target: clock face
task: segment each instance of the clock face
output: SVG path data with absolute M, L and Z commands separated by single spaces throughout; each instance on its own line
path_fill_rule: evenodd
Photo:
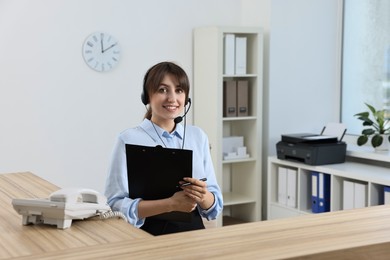
M 111 35 L 107 33 L 101 32 L 95 32 L 88 36 L 84 42 L 82 51 L 83 57 L 85 61 L 88 66 L 96 71 L 102 72 L 111 70 L 116 66 L 119 61 L 120 55 L 120 47 L 118 41 Z

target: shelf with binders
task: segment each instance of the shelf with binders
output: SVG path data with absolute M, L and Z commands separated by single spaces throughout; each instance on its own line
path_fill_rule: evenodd
M 249 76 L 256 75 L 259 70 L 259 64 L 258 57 L 250 54 L 256 54 L 260 52 L 259 47 L 262 40 L 262 35 L 259 35 L 259 31 L 255 28 L 252 32 L 246 32 L 244 33 L 232 30 L 228 32 L 223 33 L 223 45 L 224 64 L 223 77 Z
M 335 211 L 380 205 L 390 203 L 390 193 L 388 193 L 389 199 L 385 201 L 386 191 L 390 192 L 390 172 L 388 168 L 379 166 L 355 162 L 347 162 L 340 164 L 334 164 L 318 166 L 307 165 L 302 163 L 278 159 L 275 157 L 269 157 L 267 178 L 268 184 L 267 213 L 267 219 L 273 219 L 289 217 L 307 214 L 312 214 L 330 211 Z M 292 206 L 287 204 L 279 199 L 280 182 L 280 169 L 289 169 L 296 172 L 296 204 Z M 319 196 L 319 187 L 329 190 L 329 195 L 324 195 L 323 199 L 328 198 L 329 210 L 316 210 L 314 202 L 319 203 L 315 199 L 315 195 Z M 318 185 L 314 193 L 313 186 L 320 179 L 312 177 L 321 174 L 328 177 L 328 187 Z
M 218 217 L 218 227 L 230 223 L 239 223 L 261 220 L 261 170 L 262 162 L 261 157 L 262 137 L 262 98 L 263 88 L 262 84 L 263 62 L 263 36 L 262 29 L 257 27 L 220 27 L 214 26 L 197 28 L 194 31 L 194 101 L 198 100 L 199 104 L 194 104 L 194 123 L 203 129 L 209 137 L 211 152 L 217 179 L 224 196 L 224 208 L 223 217 Z M 229 107 L 226 106 L 226 82 L 229 82 Z M 225 108 L 229 108 L 230 114 L 226 114 Z

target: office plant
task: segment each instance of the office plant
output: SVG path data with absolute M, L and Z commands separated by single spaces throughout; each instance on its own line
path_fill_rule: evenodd
M 361 120 L 364 128 L 361 133 L 357 140 L 357 145 L 361 146 L 367 143 L 371 136 L 371 143 L 372 147 L 376 148 L 380 147 L 385 139 L 390 140 L 390 132 L 389 119 L 385 117 L 385 110 L 377 110 L 371 105 L 365 103 L 369 110 L 364 112 L 358 113 L 354 115 L 357 119 Z

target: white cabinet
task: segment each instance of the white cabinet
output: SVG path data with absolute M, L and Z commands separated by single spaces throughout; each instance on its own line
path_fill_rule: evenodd
M 223 192 L 224 200 L 224 218 L 218 218 L 218 226 L 229 224 L 227 219 L 246 222 L 261 220 L 261 180 L 262 156 L 261 152 L 262 132 L 262 102 L 263 90 L 262 86 L 263 76 L 263 67 L 262 63 L 263 55 L 263 38 L 262 29 L 255 27 L 205 27 L 194 29 L 194 79 L 193 84 L 194 124 L 202 128 L 209 137 L 211 153 L 218 182 Z M 242 81 L 246 82 L 248 92 L 247 109 L 247 116 L 224 116 L 224 83 L 228 81 Z M 245 72 L 238 75 L 234 73 L 225 74 L 225 56 L 224 39 L 226 35 L 241 39 L 245 39 Z M 242 136 L 249 157 L 224 160 L 223 153 L 223 138 L 231 136 Z M 238 61 L 242 63 L 242 56 Z
M 334 164 L 318 166 L 312 166 L 301 163 L 278 159 L 275 157 L 268 157 L 267 188 L 267 220 L 296 216 L 304 214 L 314 214 L 312 211 L 312 172 L 330 174 L 330 211 L 335 211 L 353 208 L 368 206 L 380 205 L 384 204 L 384 190 L 386 186 L 390 186 L 390 169 L 386 167 L 372 165 L 356 162 L 347 162 L 339 164 Z M 298 172 L 295 185 L 296 189 L 296 204 L 292 207 L 279 202 L 279 174 L 280 170 L 286 168 Z

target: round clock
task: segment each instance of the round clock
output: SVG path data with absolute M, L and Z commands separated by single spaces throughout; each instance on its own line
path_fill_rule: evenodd
M 111 35 L 107 33 L 103 32 L 95 32 L 88 36 L 85 41 L 83 45 L 82 55 L 85 61 L 88 66 L 96 71 L 102 72 L 111 70 L 116 66 L 119 61 L 120 55 L 120 47 L 118 41 Z

